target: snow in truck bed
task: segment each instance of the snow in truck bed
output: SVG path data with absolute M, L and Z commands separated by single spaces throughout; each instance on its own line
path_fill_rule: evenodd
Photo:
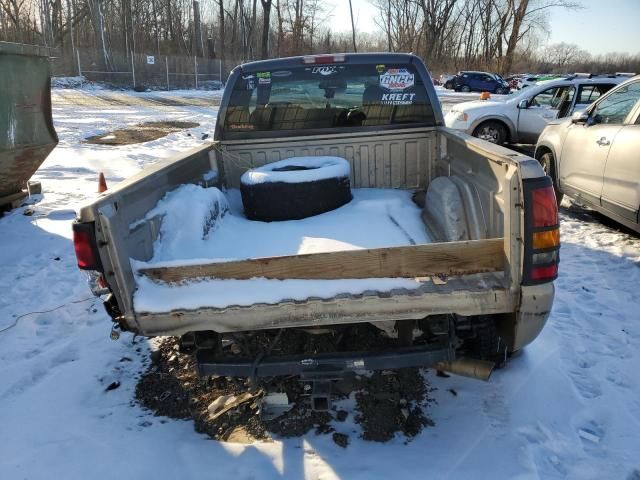
M 204 188 L 194 185 L 184 185 L 166 195 L 146 217 L 162 216 L 162 224 L 159 236 L 154 245 L 154 256 L 149 262 L 132 261 L 134 269 L 151 266 L 196 264 L 263 257 L 409 245 L 431 242 L 420 216 L 420 210 L 412 200 L 412 192 L 386 189 L 353 189 L 353 200 L 339 209 L 319 215 L 300 220 L 273 222 L 252 221 L 244 218 L 239 190 L 231 190 L 224 194 L 216 188 Z M 396 289 L 416 289 L 422 284 L 412 279 L 390 278 L 329 280 L 275 280 L 260 278 L 245 280 L 212 279 L 173 285 L 155 282 L 143 276 L 137 276 L 138 288 L 134 296 L 135 309 L 140 312 L 163 312 L 179 309 L 194 309 L 206 307 L 222 308 L 232 305 L 246 306 L 258 303 L 274 304 L 286 299 L 303 300 L 313 297 L 332 298 L 339 294 L 359 294 L 369 291 L 387 292 Z

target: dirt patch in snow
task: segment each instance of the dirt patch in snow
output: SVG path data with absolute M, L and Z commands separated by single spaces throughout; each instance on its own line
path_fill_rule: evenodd
M 158 139 L 175 132 L 185 129 L 194 128 L 200 125 L 195 122 L 173 121 L 159 121 L 157 122 L 148 122 L 142 123 L 134 127 L 115 130 L 104 134 L 92 136 L 85 139 L 84 143 L 115 146 L 136 144 L 150 141 Z
M 356 393 L 357 407 L 360 413 L 356 417 L 356 421 L 362 425 L 364 439 L 383 442 L 390 440 L 398 432 L 403 432 L 409 439 L 420 433 L 423 427 L 433 425 L 432 421 L 425 416 L 422 408 L 427 401 L 427 386 L 418 369 L 411 368 L 394 371 L 375 372 L 371 377 L 362 377 L 359 391 Z
M 160 416 L 193 420 L 196 431 L 208 434 L 212 439 L 245 443 L 260 440 L 269 440 L 272 434 L 282 437 L 302 436 L 313 429 L 316 434 L 331 434 L 335 443 L 346 448 L 351 441 L 346 433 L 336 432 L 336 427 L 348 417 L 351 412 L 335 408 L 328 412 L 313 411 L 310 407 L 308 391 L 296 376 L 259 379 L 259 384 L 251 387 L 248 380 L 230 377 L 197 377 L 194 356 L 180 352 L 177 339 L 167 337 L 151 355 L 152 361 L 150 367 L 141 377 L 136 388 L 136 398 L 139 404 Z M 418 368 L 376 372 L 371 375 L 352 375 L 334 385 L 334 401 L 355 394 L 357 408 L 353 415 L 362 428 L 362 439 L 374 441 L 388 441 L 397 433 L 403 433 L 408 439 L 414 436 L 432 422 L 425 416 L 424 409 L 430 401 L 428 397 L 429 388 Z M 323 340 L 324 335 L 307 335 L 286 330 L 281 342 L 282 348 L 287 353 L 301 348 L 308 353 L 326 352 L 328 342 Z M 264 393 L 286 393 L 292 408 L 277 418 L 267 419 L 259 414 Z M 263 392 L 212 420 L 208 407 L 218 398 L 225 395 L 240 395 L 250 391 Z M 374 349 L 381 345 L 373 333 L 354 336 L 362 339 L 362 345 Z

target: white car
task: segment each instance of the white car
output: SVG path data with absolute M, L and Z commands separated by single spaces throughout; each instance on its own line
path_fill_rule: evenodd
M 448 127 L 464 131 L 474 136 L 496 144 L 511 143 L 522 143 L 535 144 L 540 134 L 549 121 L 570 116 L 573 112 L 583 110 L 598 98 L 625 79 L 620 77 L 601 77 L 599 78 L 581 78 L 554 80 L 526 88 L 519 93 L 510 95 L 506 98 L 473 101 L 461 103 L 454 106 L 445 117 L 445 123 Z
M 535 85 L 538 81 L 538 77 L 536 76 L 532 76 L 526 75 L 520 78 L 519 77 L 517 84 L 517 88 L 520 89 L 531 86 Z

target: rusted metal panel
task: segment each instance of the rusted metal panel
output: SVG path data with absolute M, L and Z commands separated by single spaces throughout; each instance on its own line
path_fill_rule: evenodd
M 58 140 L 52 121 L 49 66 L 47 56 L 47 50 L 41 47 L 0 42 L 0 126 L 0 198 L 8 197 L 25 189 L 28 181 L 56 145 Z

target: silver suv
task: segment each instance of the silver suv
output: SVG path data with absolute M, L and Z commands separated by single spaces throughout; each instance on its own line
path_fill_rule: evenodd
M 546 81 L 524 89 L 517 94 L 501 97 L 494 97 L 489 100 L 478 100 L 455 105 L 445 117 L 445 123 L 448 127 L 461 130 L 474 136 L 493 143 L 518 143 L 535 144 L 541 132 L 548 123 L 561 118 L 567 118 L 574 112 L 583 109 L 614 87 L 625 80 L 620 77 L 593 77 Z
M 536 147 L 535 156 L 553 181 L 558 201 L 566 194 L 578 202 L 594 209 L 640 233 L 640 76 L 636 76 L 611 90 L 582 112 L 576 112 L 569 120 L 549 124 L 542 133 Z

